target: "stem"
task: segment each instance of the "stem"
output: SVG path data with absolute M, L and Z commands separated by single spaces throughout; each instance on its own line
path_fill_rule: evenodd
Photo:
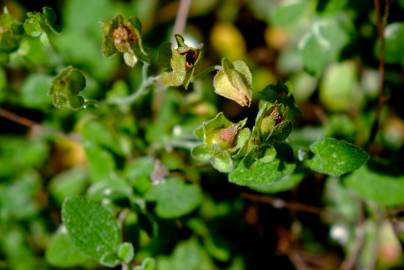
M 274 198 L 272 197 L 255 194 L 247 193 L 244 192 L 240 194 L 244 198 L 251 201 L 266 203 L 271 205 L 275 208 L 283 209 L 281 208 L 283 208 L 295 211 L 299 211 L 313 214 L 318 215 L 322 215 L 324 214 L 324 210 L 320 208 L 303 204 L 302 204 L 298 202 L 288 202 L 282 199 L 278 198 Z
M 29 119 L 18 115 L 14 113 L 1 108 L 0 109 L 0 117 L 4 118 L 8 120 L 16 123 L 30 128 L 34 128 L 35 127 L 40 125 L 38 124 L 33 121 Z
M 174 35 L 177 34 L 181 34 L 183 33 L 185 28 L 189 10 L 191 3 L 192 0 L 180 0 L 175 22 L 173 32 L 172 40 L 172 44 L 175 44 L 175 40 Z
M 383 106 L 386 100 L 385 91 L 385 86 L 384 82 L 385 78 L 385 66 L 384 68 L 385 60 L 385 48 L 384 29 L 387 19 L 389 11 L 389 6 L 390 2 L 389 0 L 385 0 L 385 6 L 383 18 L 382 15 L 380 0 L 374 0 L 374 3 L 376 15 L 376 20 L 378 36 L 380 44 L 379 57 L 379 94 L 378 101 L 375 114 L 375 118 L 371 128 L 368 144 L 368 150 L 371 151 L 372 147 L 377 135 L 379 129 L 380 123 L 380 117 Z
M 128 105 L 136 101 L 141 97 L 146 94 L 149 87 L 150 86 L 157 80 L 157 77 L 155 76 L 148 77 L 148 71 L 149 65 L 148 63 L 144 63 L 142 69 L 142 82 L 137 91 L 126 97 L 116 98 L 109 102 L 118 105 Z
M 7 110 L 0 108 L 0 117 L 29 128 L 30 128 L 31 132 L 34 131 L 48 132 L 55 135 L 63 137 L 70 140 L 77 141 L 77 142 L 80 140 L 77 134 L 65 134 L 52 128 L 46 127 L 40 124 L 22 116 L 16 114 Z
M 348 270 L 353 269 L 358 259 L 361 254 L 365 239 L 365 227 L 364 206 L 362 203 L 360 209 L 361 210 L 358 222 L 355 233 L 354 245 L 351 252 L 350 253 L 347 257 L 342 263 L 340 267 L 341 270 Z

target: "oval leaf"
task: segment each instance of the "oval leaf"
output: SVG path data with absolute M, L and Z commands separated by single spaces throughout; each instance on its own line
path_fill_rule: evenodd
M 200 189 L 198 185 L 187 184 L 183 181 L 178 179 L 170 179 L 165 182 L 154 186 L 146 195 L 146 199 L 150 201 L 156 201 L 157 205 L 156 210 L 157 215 L 163 218 L 177 218 L 187 214 L 194 210 L 200 203 L 202 198 L 202 194 Z
M 270 162 L 266 162 L 261 160 L 254 162 L 251 166 L 247 168 L 244 163 L 245 162 L 240 162 L 236 168 L 229 174 L 229 181 L 238 185 L 247 186 L 254 188 L 260 188 L 258 187 L 268 186 L 282 179 L 286 176 L 291 174 L 295 168 L 295 164 L 281 162 L 278 158 Z
M 90 259 L 88 256 L 80 252 L 75 246 L 70 238 L 67 234 L 61 230 L 52 236 L 46 250 L 46 259 L 48 263 L 54 266 L 61 267 L 72 267 L 81 265 L 89 261 Z
M 310 145 L 310 150 L 314 153 L 314 157 L 307 161 L 308 167 L 313 170 L 322 173 L 334 176 L 339 176 L 345 173 L 354 171 L 362 166 L 368 160 L 368 154 L 359 147 L 345 141 L 339 140 L 332 138 L 325 138 Z
M 118 226 L 112 214 L 105 208 L 96 202 L 83 197 L 72 197 L 65 200 L 62 209 L 62 220 L 72 241 L 77 248 L 84 253 L 97 259 L 100 259 L 107 254 L 115 253 L 120 242 L 120 234 Z

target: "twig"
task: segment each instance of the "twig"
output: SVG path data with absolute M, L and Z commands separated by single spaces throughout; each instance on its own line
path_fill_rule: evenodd
M 364 208 L 363 203 L 361 203 L 359 220 L 356 229 L 355 233 L 356 232 L 354 241 L 354 245 L 351 252 L 350 253 L 342 263 L 340 267 L 341 270 L 348 270 L 353 269 L 357 260 L 361 253 L 365 238 L 365 225 Z
M 9 111 L 2 108 L 0 108 L 0 117 L 1 117 L 26 127 L 31 128 L 31 129 L 36 127 L 40 125 L 29 119 L 18 115 L 14 113 Z
M 275 208 L 282 209 L 287 209 L 295 211 L 299 211 L 313 214 L 317 215 L 321 215 L 325 214 L 324 210 L 320 208 L 303 204 L 302 204 L 298 202 L 288 202 L 284 200 L 279 198 L 274 198 L 269 196 L 247 193 L 243 192 L 242 194 L 241 192 L 241 197 L 251 201 L 266 203 L 271 205 Z
M 172 44 L 174 44 L 175 42 L 174 34 L 181 34 L 183 33 L 185 28 L 189 10 L 191 3 L 192 0 L 180 0 L 175 22 L 173 30 L 172 40 Z
M 149 65 L 148 63 L 144 63 L 142 69 L 142 80 L 141 84 L 137 90 L 129 96 L 116 98 L 112 99 L 109 103 L 119 105 L 128 105 L 134 102 L 147 93 L 147 89 L 157 80 L 157 77 L 153 76 L 148 77 L 148 71 Z
M 376 138 L 379 129 L 381 113 L 383 106 L 386 101 L 384 79 L 385 81 L 385 49 L 384 28 L 388 17 L 390 0 L 385 0 L 385 6 L 383 18 L 382 15 L 380 0 L 374 0 L 374 4 L 376 13 L 376 22 L 377 26 L 378 38 L 380 43 L 379 56 L 379 92 L 378 101 L 375 113 L 375 118 L 371 128 L 371 130 L 368 142 L 368 150 L 370 151 L 372 150 L 372 146 Z
M 36 122 L 25 117 L 21 116 L 9 111 L 2 108 L 0 108 L 0 117 L 29 128 L 30 128 L 31 132 L 36 131 L 49 132 L 62 137 L 75 141 L 79 141 L 80 139 L 78 135 L 73 133 L 74 134 L 65 134 L 59 131 L 49 127 L 45 127 L 39 123 Z

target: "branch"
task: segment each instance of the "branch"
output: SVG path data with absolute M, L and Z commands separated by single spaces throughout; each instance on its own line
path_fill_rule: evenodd
M 40 131 L 44 132 L 45 131 L 65 138 L 70 140 L 77 141 L 77 143 L 80 139 L 78 135 L 73 133 L 71 134 L 65 134 L 59 131 L 49 127 L 46 127 L 42 125 L 41 124 L 27 118 L 16 114 L 10 111 L 0 108 L 0 117 L 1 117 L 10 121 L 29 128 L 33 131 Z
M 385 49 L 384 28 L 387 21 L 389 10 L 390 0 L 385 0 L 385 5 L 383 18 L 382 15 L 380 0 L 374 0 L 374 4 L 375 8 L 378 37 L 380 43 L 379 58 L 379 94 L 378 101 L 375 113 L 375 118 L 371 128 L 368 144 L 368 148 L 369 152 L 373 152 L 372 147 L 377 135 L 379 129 L 380 123 L 380 117 L 383 106 L 386 101 L 385 90 L 385 83 L 384 85 L 385 77 Z
M 360 214 L 357 226 L 356 225 L 355 236 L 353 247 L 350 253 L 345 259 L 342 263 L 340 267 L 341 270 L 349 270 L 353 269 L 358 259 L 361 254 L 365 239 L 365 226 L 364 207 L 363 203 L 361 203 L 360 210 Z
M 175 44 L 175 40 L 174 35 L 177 34 L 181 34 L 183 33 L 185 28 L 189 10 L 191 3 L 192 0 L 180 0 L 175 22 L 173 32 L 172 43 Z
M 271 205 L 275 208 L 282 209 L 288 209 L 294 211 L 299 211 L 317 215 L 323 215 L 326 213 L 323 209 L 316 207 L 303 204 L 302 204 L 298 202 L 288 202 L 284 200 L 279 198 L 274 198 L 269 196 L 247 193 L 243 192 L 242 194 L 241 192 L 241 197 L 246 199 L 252 201 L 270 204 Z
M 12 122 L 14 122 L 23 126 L 25 126 L 32 129 L 40 125 L 29 119 L 18 115 L 14 113 L 4 109 L 0 108 L 0 117 L 4 118 Z

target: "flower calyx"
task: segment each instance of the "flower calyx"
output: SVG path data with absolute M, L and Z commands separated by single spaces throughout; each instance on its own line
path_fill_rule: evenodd
M 252 76 L 250 70 L 243 60 L 237 60 L 232 63 L 225 58 L 222 59 L 222 64 L 219 69 L 214 78 L 213 84 L 214 86 L 215 92 L 219 95 L 232 100 L 236 102 L 243 107 L 251 105 L 252 97 Z
M 125 64 L 131 67 L 134 67 L 138 61 L 149 62 L 149 57 L 144 48 L 143 47 L 141 35 L 142 30 L 141 25 L 138 19 L 134 17 L 130 17 L 126 22 L 122 15 L 118 15 L 110 21 L 102 22 L 103 36 L 102 51 L 105 56 L 110 56 L 116 53 L 122 53 Z
M 170 86 L 177 87 L 182 85 L 187 89 L 192 79 L 196 67 L 200 60 L 201 56 L 201 52 L 202 45 L 196 48 L 187 46 L 184 39 L 181 35 L 177 34 L 175 36 L 177 47 L 169 50 L 171 51 L 165 52 L 159 52 L 171 55 L 170 56 L 170 65 L 171 70 L 163 73 L 160 78 L 160 82 L 166 86 Z

